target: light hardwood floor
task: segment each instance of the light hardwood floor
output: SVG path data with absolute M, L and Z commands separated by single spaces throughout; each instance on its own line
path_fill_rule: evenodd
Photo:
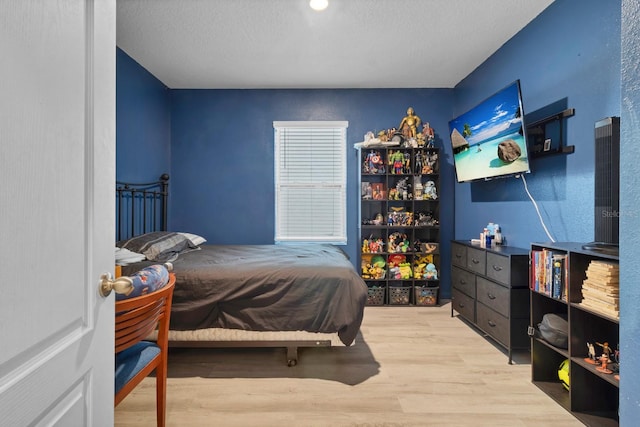
M 459 319 L 450 315 L 450 304 L 439 307 L 366 307 L 361 333 L 353 347 L 299 349 L 299 365 L 287 368 L 285 349 L 174 349 L 170 352 L 167 397 L 167 426 L 215 426 L 219 427 L 270 426 L 344 426 L 365 427 L 436 426 L 536 426 L 582 426 L 578 421 L 530 382 L 530 365 L 527 354 L 516 355 L 513 366 L 508 364 L 506 354 Z M 115 426 L 155 426 L 155 378 L 148 378 L 115 409 Z

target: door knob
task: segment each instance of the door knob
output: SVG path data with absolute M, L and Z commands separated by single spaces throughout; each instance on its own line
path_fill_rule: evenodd
M 111 291 L 114 291 L 118 294 L 126 294 L 130 293 L 133 289 L 133 282 L 131 278 L 126 276 L 123 276 L 116 279 L 112 279 L 111 273 L 105 273 L 101 275 L 101 280 L 99 286 L 99 292 L 101 296 L 106 297 L 110 295 Z

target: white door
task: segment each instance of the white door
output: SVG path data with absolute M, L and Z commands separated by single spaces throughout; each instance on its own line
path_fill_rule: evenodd
M 0 425 L 14 427 L 30 425 L 87 426 L 113 425 L 113 347 L 114 297 L 101 298 L 97 291 L 101 272 L 113 271 L 114 247 L 115 118 L 115 0 L 0 0 Z

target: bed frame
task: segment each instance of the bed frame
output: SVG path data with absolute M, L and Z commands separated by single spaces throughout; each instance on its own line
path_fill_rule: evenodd
M 168 194 L 169 174 L 162 174 L 158 181 L 146 183 L 129 183 L 116 181 L 116 241 L 127 239 L 147 232 L 167 230 Z
M 169 331 L 169 347 L 208 348 L 226 348 L 230 347 L 253 348 L 261 347 L 278 348 L 287 348 L 287 366 L 295 366 L 298 361 L 298 349 L 302 347 L 319 347 L 344 346 L 339 339 L 337 334 L 315 333 L 300 331 L 265 332 L 259 331 L 229 330 L 216 328 L 194 331 Z M 167 231 L 168 198 L 169 174 L 162 174 L 158 181 L 143 183 L 116 182 L 116 241 L 123 240 L 142 234 L 155 231 Z

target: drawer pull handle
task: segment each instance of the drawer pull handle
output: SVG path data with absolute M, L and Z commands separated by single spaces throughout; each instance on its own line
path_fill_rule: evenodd
M 493 265 L 494 272 L 495 271 L 497 272 L 502 271 L 503 268 L 501 266 Z
M 495 295 L 491 294 L 492 293 L 487 293 L 488 298 L 493 300 L 496 299 Z
M 463 279 L 462 279 L 458 282 L 462 285 L 466 285 L 468 283 Z
M 456 258 L 460 259 L 461 257 L 462 259 L 462 255 L 460 254 L 456 254 L 456 256 L 455 254 Z
M 460 303 L 457 305 L 461 308 L 464 308 L 465 307 L 464 303 Z
M 489 326 L 494 327 L 496 326 L 496 323 L 491 320 L 487 320 L 489 321 L 487 322 Z
M 472 258 L 472 261 L 474 264 L 478 264 L 480 261 L 474 258 Z

